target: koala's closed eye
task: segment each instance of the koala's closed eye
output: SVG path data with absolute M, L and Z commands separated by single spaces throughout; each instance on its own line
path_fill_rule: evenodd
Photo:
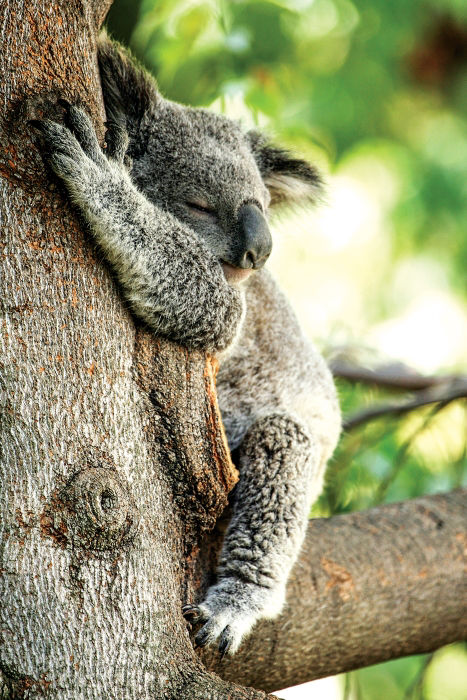
M 187 200 L 184 205 L 193 212 L 200 216 L 213 217 L 217 217 L 217 213 L 215 209 L 211 206 L 204 200 Z

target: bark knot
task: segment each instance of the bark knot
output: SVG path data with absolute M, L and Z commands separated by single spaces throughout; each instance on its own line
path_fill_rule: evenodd
M 127 485 L 115 469 L 98 466 L 84 469 L 73 476 L 42 514 L 40 520 L 43 535 L 52 537 L 59 545 L 64 547 L 69 543 L 81 548 L 98 551 L 113 550 L 130 542 L 136 534 L 138 523 L 137 512 Z

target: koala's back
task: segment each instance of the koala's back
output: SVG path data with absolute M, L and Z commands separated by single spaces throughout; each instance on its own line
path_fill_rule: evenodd
M 226 356 L 222 357 L 218 379 L 219 404 L 231 449 L 235 449 L 242 441 L 249 427 L 259 418 L 275 413 L 283 412 L 296 417 L 312 436 L 320 451 L 320 461 L 324 466 L 336 445 L 340 430 L 340 413 L 332 376 L 325 362 L 314 346 L 303 334 L 290 304 L 266 269 L 253 274 L 246 286 L 246 317 L 240 334 L 235 344 Z

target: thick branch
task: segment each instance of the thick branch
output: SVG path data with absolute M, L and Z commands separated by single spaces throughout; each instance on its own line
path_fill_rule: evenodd
M 277 621 L 258 625 L 256 632 L 234 659 L 219 663 L 217 655 L 205 656 L 206 664 L 225 678 L 266 690 L 271 690 L 407 655 L 429 652 L 445 644 L 467 637 L 467 490 L 459 490 L 445 495 L 432 496 L 376 508 L 364 512 L 311 521 L 304 547 L 289 584 L 287 609 Z
M 187 598 L 186 583 L 199 533 L 213 525 L 237 476 L 230 461 L 216 403 L 213 362 L 156 339 L 132 322 L 104 265 L 80 227 L 74 211 L 51 178 L 32 139 L 28 119 L 39 116 L 63 117 L 57 97 L 87 105 L 102 133 L 100 91 L 95 54 L 97 19 L 106 12 L 110 0 L 65 0 L 61 2 L 1 0 L 0 5 L 0 34 L 3 50 L 0 55 L 0 218 L 2 233 L 0 264 L 0 376 L 2 412 L 0 427 L 0 697 L 60 700 L 115 698 L 150 700 L 157 698 L 265 698 L 264 693 L 238 688 L 204 671 L 191 646 L 180 610 Z

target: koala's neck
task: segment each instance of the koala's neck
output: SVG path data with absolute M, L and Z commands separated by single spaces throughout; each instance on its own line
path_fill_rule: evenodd
M 234 336 L 230 344 L 223 350 L 218 352 L 216 356 L 219 362 L 219 366 L 222 366 L 233 354 L 240 343 L 246 321 L 247 311 L 247 301 L 246 288 L 249 284 L 249 280 L 242 284 L 239 290 L 241 295 L 242 305 L 242 314 Z

